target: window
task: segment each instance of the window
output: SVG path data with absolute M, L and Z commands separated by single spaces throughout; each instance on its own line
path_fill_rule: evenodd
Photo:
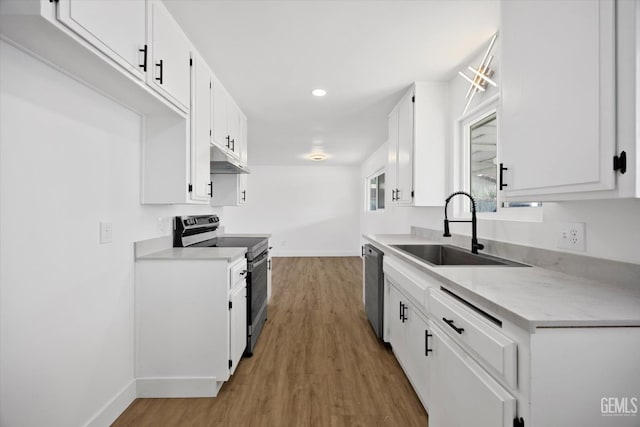
M 457 121 L 457 132 L 453 155 L 455 162 L 454 191 L 460 189 L 469 192 L 476 201 L 476 209 L 480 217 L 502 219 L 527 220 L 541 220 L 541 202 L 507 202 L 501 200 L 501 194 L 498 188 L 499 149 L 498 128 L 499 117 L 498 110 L 498 98 L 494 97 Z M 470 205 L 467 199 L 459 198 L 455 202 L 457 216 L 466 216 L 470 211 Z
M 368 211 L 372 211 L 383 210 L 385 206 L 385 172 L 378 172 L 370 177 L 365 182 L 366 191 L 365 202 L 366 204 L 365 209 Z
M 469 126 L 470 168 L 470 193 L 476 201 L 476 206 L 477 212 L 497 212 L 497 206 L 497 116 L 494 111 L 492 114 L 473 123 Z

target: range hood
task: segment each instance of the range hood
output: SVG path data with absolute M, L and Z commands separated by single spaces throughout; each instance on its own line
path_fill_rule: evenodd
M 210 174 L 235 174 L 250 173 L 250 170 L 245 166 L 236 158 L 227 153 L 227 151 L 221 149 L 215 145 L 212 145 L 210 151 L 211 156 L 210 169 Z

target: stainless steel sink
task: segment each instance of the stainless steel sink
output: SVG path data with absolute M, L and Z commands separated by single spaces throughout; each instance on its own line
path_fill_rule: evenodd
M 422 245 L 390 245 L 394 248 L 406 253 L 411 256 L 419 259 L 429 264 L 437 266 L 494 266 L 517 267 L 529 267 L 528 265 L 485 254 L 473 254 L 468 250 L 448 245 L 428 244 Z

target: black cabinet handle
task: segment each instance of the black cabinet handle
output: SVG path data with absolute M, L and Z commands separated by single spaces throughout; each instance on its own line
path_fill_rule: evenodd
M 242 276 L 246 276 L 247 272 L 247 270 L 242 270 L 244 271 L 240 272 L 241 277 Z
M 394 188 L 392 191 L 392 201 L 395 201 L 396 199 L 395 194 L 396 190 Z
M 229 142 L 231 142 L 231 150 L 235 152 L 235 139 L 233 139 Z
M 400 191 L 399 189 L 396 189 L 396 201 L 400 200 L 400 195 L 399 197 Z
M 159 67 L 159 77 L 156 77 L 155 80 L 159 81 L 160 84 L 163 84 L 163 60 L 161 60 L 155 65 Z
M 402 316 L 403 314 L 402 323 L 405 323 L 408 319 L 406 315 L 406 313 L 408 306 L 404 304 L 403 305 L 403 311 Z
M 269 250 L 273 249 L 273 247 L 271 246 L 269 246 L 268 249 Z
M 403 318 L 403 306 L 402 302 L 399 302 L 399 319 L 402 320 Z
M 271 268 L 271 262 L 272 262 L 270 258 L 268 261 L 268 269 L 270 272 Z
M 211 181 L 208 185 L 210 189 L 208 194 L 211 198 L 213 195 L 213 184 Z
M 227 135 L 225 139 L 227 140 L 226 148 L 230 148 L 230 139 L 231 139 L 230 135 Z
M 428 357 L 428 353 L 434 351 L 431 349 L 429 349 L 428 338 L 433 336 L 427 332 L 429 331 L 425 329 L 425 356 Z
M 138 66 L 144 70 L 142 71 L 146 72 L 147 70 L 147 61 L 148 49 L 148 45 L 145 44 L 143 49 L 139 49 L 139 52 L 143 52 L 143 64 Z
M 244 190 L 240 193 L 242 193 L 242 201 L 246 202 L 246 190 Z
M 464 332 L 464 328 L 459 328 L 454 325 L 454 321 L 452 320 L 447 319 L 444 317 L 441 319 L 446 323 L 459 334 L 461 334 Z
M 503 163 L 500 163 L 499 168 L 499 190 L 503 190 L 503 188 L 508 186 L 508 184 L 505 184 L 503 181 L 503 172 L 509 169 L 505 167 L 504 167 Z

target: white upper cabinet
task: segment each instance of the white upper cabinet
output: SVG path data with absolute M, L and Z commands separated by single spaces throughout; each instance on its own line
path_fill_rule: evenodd
M 158 1 L 149 1 L 149 38 L 151 42 L 150 59 L 148 66 L 150 70 L 147 74 L 147 82 L 165 96 L 184 109 L 188 111 L 190 96 L 190 63 L 192 46 L 189 40 L 162 3 Z
M 213 143 L 231 155 L 240 158 L 242 149 L 242 128 L 243 124 L 241 122 L 243 115 L 240 110 L 224 87 L 217 78 L 214 78 L 213 97 Z
M 387 191 L 390 196 L 390 204 L 402 206 L 443 206 L 445 197 L 446 167 L 446 135 L 448 99 L 446 83 L 432 82 L 416 82 L 404 96 L 389 116 L 389 129 L 387 173 Z
M 81 36 L 95 47 L 115 61 L 129 72 L 143 80 L 145 75 L 145 63 L 148 58 L 148 46 L 146 42 L 146 0 L 58 0 L 57 16 L 58 20 Z
M 413 172 L 412 168 L 413 162 L 413 89 L 403 97 L 403 98 L 390 114 L 389 119 L 388 162 L 388 169 L 386 173 L 387 185 L 391 199 L 390 204 L 397 205 L 411 206 L 413 201 L 412 195 L 413 183 Z
M 191 199 L 195 201 L 209 201 L 211 193 L 210 168 L 210 149 L 212 104 L 212 74 L 209 68 L 200 55 L 194 54 L 192 65 L 191 86 L 191 103 L 190 108 L 191 116 Z
M 501 6 L 501 117 L 499 121 L 500 161 L 507 170 L 503 171 L 504 197 L 508 200 L 560 200 L 581 197 L 589 197 L 588 192 L 614 189 L 616 182 L 613 160 L 616 150 L 616 93 L 615 9 L 613 0 L 585 1 L 524 1 L 502 1 Z
M 239 158 L 241 149 L 241 137 L 240 128 L 241 112 L 237 106 L 229 96 L 227 99 L 228 104 L 227 109 L 228 118 L 227 116 L 229 139 L 229 144 L 230 142 L 229 150 L 231 154 Z
M 414 92 L 412 91 L 407 93 L 398 106 L 398 138 L 397 171 L 397 181 L 395 197 L 395 202 L 400 205 L 411 205 L 413 196 L 412 194 L 413 188 L 413 170 L 412 165 L 414 137 Z
M 226 149 L 228 145 L 227 137 L 229 136 L 227 129 L 227 101 L 228 95 L 225 89 L 217 78 L 214 77 L 213 82 L 213 138 L 212 142 L 222 149 Z
M 246 116 L 240 112 L 240 133 L 239 156 L 242 164 L 247 164 L 248 158 L 248 122 Z

